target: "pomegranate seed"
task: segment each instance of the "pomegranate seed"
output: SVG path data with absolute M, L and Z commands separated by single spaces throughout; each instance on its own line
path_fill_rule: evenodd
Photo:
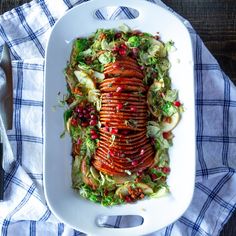
M 175 101 L 174 104 L 176 107 L 180 107 L 181 105 L 182 104 L 178 101 Z
M 84 117 L 88 119 L 89 117 L 90 119 L 90 114 L 85 114 Z
M 109 127 L 104 127 L 104 129 L 103 127 L 104 131 L 109 132 Z
M 132 112 L 136 112 L 137 111 L 137 107 L 135 106 L 131 106 L 130 109 Z
M 93 140 L 98 138 L 99 137 L 98 134 L 94 134 L 92 135 L 91 136 L 91 137 Z
M 107 97 L 112 97 L 112 93 L 108 93 Z
M 119 47 L 117 46 L 116 46 L 112 49 L 114 52 L 118 52 L 119 51 Z
M 98 123 L 97 120 L 91 120 L 89 123 L 90 126 L 94 126 Z
M 77 143 L 78 145 L 82 144 L 82 140 L 79 138 L 78 137 Z
M 140 69 L 143 70 L 146 68 L 144 66 L 140 66 Z
M 78 107 L 77 110 L 78 113 L 82 113 L 83 111 L 83 107 Z
M 121 48 L 126 50 L 127 49 L 127 45 L 125 44 L 121 44 L 120 47 Z
M 84 114 L 83 113 L 79 113 L 78 117 L 79 115 L 79 119 L 80 118 L 84 117 Z
M 115 152 L 114 151 L 110 149 L 109 152 L 110 156 L 114 157 L 115 156 Z
M 120 92 L 124 90 L 124 86 L 118 86 L 116 90 L 116 92 Z
M 119 54 L 119 55 L 123 56 L 126 55 L 127 52 L 126 49 L 122 48 L 120 48 L 118 52 Z
M 118 129 L 116 128 L 112 128 L 111 130 L 111 134 L 117 134 L 118 133 Z
M 164 139 L 169 139 L 170 135 L 170 133 L 168 132 L 163 132 L 162 134 Z
M 152 173 L 151 176 L 151 178 L 153 181 L 157 179 L 157 175 Z
M 71 120 L 71 125 L 73 126 L 77 126 L 78 124 L 78 123 L 77 119 L 73 118 Z
M 97 120 L 97 116 L 93 114 L 90 115 L 91 120 Z
M 118 33 L 115 33 L 115 37 L 116 39 L 121 38 L 122 34 L 120 32 L 116 32 Z
M 87 109 L 84 109 L 83 112 L 83 114 L 88 114 L 89 113 Z
M 138 161 L 137 160 L 133 160 L 135 161 L 132 161 L 131 165 L 132 163 L 132 166 L 137 166 L 138 165 Z
M 141 171 L 140 169 L 137 173 L 138 176 L 141 176 L 143 173 L 142 169 Z
M 162 172 L 166 174 L 169 174 L 170 173 L 170 169 L 167 165 L 167 167 L 162 167 Z
M 82 127 L 86 127 L 90 124 L 86 121 L 84 122 L 82 122 L 81 125 Z
M 112 68 L 116 69 L 120 68 L 120 67 L 119 63 L 115 63 L 117 64 L 114 64 L 113 63 Z
M 91 128 L 90 133 L 91 135 L 96 134 L 96 131 L 92 129 Z
M 129 134 L 130 131 L 128 130 L 123 130 L 122 129 L 121 134 L 125 135 Z M 124 136 L 124 138 L 125 138 L 125 137 Z
M 130 196 L 125 196 L 125 202 L 129 203 L 133 201 L 132 200 Z
M 122 103 L 118 103 L 120 104 L 117 104 L 116 108 L 117 110 L 121 110 L 123 108 L 123 104 Z
M 91 108 L 90 113 L 91 114 L 96 112 L 97 111 L 93 108 Z
M 143 155 L 144 154 L 144 150 L 143 147 L 140 151 L 140 155 Z

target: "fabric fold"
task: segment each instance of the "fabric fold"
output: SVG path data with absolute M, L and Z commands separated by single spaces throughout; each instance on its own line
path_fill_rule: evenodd
M 0 51 L 5 41 L 11 50 L 13 68 L 14 90 L 14 126 L 12 131 L 5 133 L 0 118 L 0 127 L 4 137 L 4 168 L 6 172 L 5 177 L 5 201 L 0 203 L 0 225 L 2 235 L 63 235 L 84 235 L 79 232 L 58 221 L 49 209 L 44 198 L 43 185 L 43 122 L 44 59 L 47 41 L 53 26 L 57 21 L 67 10 L 85 1 L 77 0 L 60 0 L 54 1 L 34 0 L 29 3 L 5 13 L 0 18 Z M 189 22 L 177 14 L 160 1 L 151 1 L 152 2 L 161 5 L 177 16 L 186 26 L 190 34 L 193 47 L 194 59 L 196 126 L 196 177 L 195 190 L 191 205 L 180 219 L 167 227 L 150 235 L 218 235 L 229 218 L 236 209 L 236 178 L 235 174 L 236 162 L 236 88 L 224 73 L 215 59 L 208 50 Z M 112 227 L 132 226 L 135 220 L 131 218 L 118 217 L 114 219 L 104 219 L 103 223 Z M 125 14 L 122 10 L 120 14 Z

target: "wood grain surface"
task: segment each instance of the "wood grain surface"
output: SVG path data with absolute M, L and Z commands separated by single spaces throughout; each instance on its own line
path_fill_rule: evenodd
M 164 0 L 162 1 L 172 8 L 178 13 L 190 21 L 190 22 L 203 40 L 206 46 L 218 61 L 222 69 L 236 85 L 236 0 Z M 236 236 L 236 211 L 228 221 L 221 232 L 220 236 Z M 31 2 L 28 0 L 0 0 L 0 14 L 15 7 L 27 2 Z

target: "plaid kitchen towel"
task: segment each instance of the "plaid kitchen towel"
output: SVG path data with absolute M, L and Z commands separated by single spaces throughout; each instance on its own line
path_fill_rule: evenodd
M 44 83 L 43 79 L 45 48 L 51 28 L 57 20 L 61 16 L 70 8 L 84 1 L 78 0 L 59 0 L 54 1 L 34 0 L 0 16 L 0 53 L 3 43 L 7 43 L 11 51 L 13 67 L 14 87 L 14 128 L 6 134 L 0 118 L 0 126 L 5 145 L 3 150 L 6 154 L 4 163 L 5 175 L 5 201 L 0 203 L 0 221 L 1 235 L 23 236 L 28 235 L 66 235 L 70 236 L 83 234 L 58 221 L 49 210 L 44 199 L 42 178 L 43 140 L 43 91 Z M 187 27 L 191 35 L 193 45 L 195 64 L 196 131 L 197 159 L 197 164 L 195 190 L 191 205 L 182 217 L 172 224 L 151 235 L 218 235 L 222 228 L 236 208 L 236 177 L 235 173 L 236 161 L 236 89 L 229 79 L 223 72 L 217 62 L 207 49 L 188 21 L 179 16 Z M 134 222 L 133 218 L 118 217 L 114 219 L 106 219 L 103 223 L 112 227 L 121 227 Z M 119 8 L 108 17 L 133 17 L 132 12 L 123 8 Z M 166 7 L 161 1 L 151 1 Z M 102 11 L 98 17 L 104 17 Z

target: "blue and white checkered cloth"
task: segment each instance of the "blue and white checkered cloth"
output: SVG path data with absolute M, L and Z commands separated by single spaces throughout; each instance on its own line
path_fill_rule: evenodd
M 0 126 L 5 143 L 4 149 L 5 155 L 4 168 L 6 172 L 5 177 L 5 201 L 0 203 L 0 219 L 1 235 L 20 236 L 31 235 L 58 235 L 69 236 L 83 234 L 56 220 L 46 205 L 43 192 L 42 173 L 43 145 L 43 92 L 44 82 L 43 78 L 45 49 L 46 44 L 51 28 L 57 20 L 61 16 L 70 8 L 84 1 L 78 0 L 59 0 L 53 1 L 35 0 L 0 16 L 0 53 L 3 43 L 7 43 L 11 51 L 14 77 L 14 126 L 12 131 L 5 133 L 0 118 Z M 191 35 L 194 48 L 195 72 L 196 125 L 197 165 L 195 190 L 192 202 L 187 211 L 174 223 L 151 235 L 170 235 L 174 236 L 183 235 L 218 235 L 222 228 L 236 208 L 236 177 L 235 173 L 236 161 L 236 88 L 223 72 L 217 62 L 207 49 L 188 21 L 179 16 L 186 25 Z M 115 227 L 120 227 L 128 222 L 132 225 L 132 220 L 118 216 L 115 220 L 104 222 Z M 132 16 L 127 10 L 121 9 L 115 13 L 119 16 L 128 17 Z M 155 3 L 165 6 L 162 2 L 156 0 Z

